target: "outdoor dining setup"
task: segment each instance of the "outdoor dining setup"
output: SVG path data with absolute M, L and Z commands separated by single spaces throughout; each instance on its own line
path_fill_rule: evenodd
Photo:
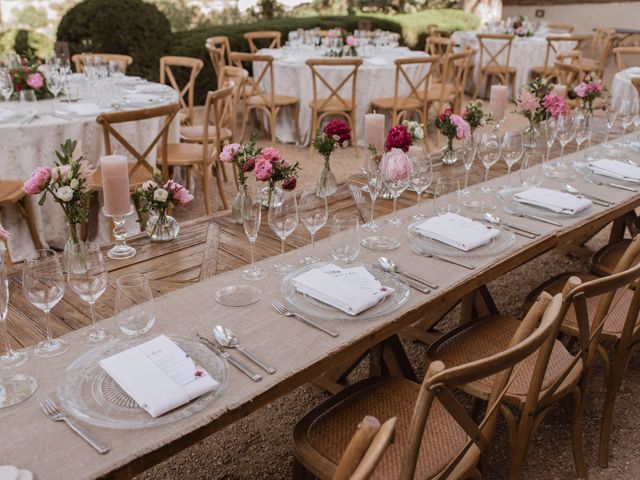
M 202 38 L 202 58 L 162 55 L 154 79 L 129 74 L 137 59 L 122 52 L 60 52 L 43 59 L 11 52 L 0 59 L 0 269 L 0 479 L 163 478 L 159 472 L 187 450 L 193 466 L 175 468 L 166 478 L 281 478 L 258 468 L 251 473 L 236 464 L 251 462 L 247 444 L 236 451 L 222 435 L 247 418 L 257 418 L 264 438 L 252 440 L 285 466 L 282 478 L 375 479 L 592 478 L 628 462 L 618 440 L 637 407 L 625 385 L 635 380 L 640 300 L 640 221 L 640 63 L 640 47 L 621 44 L 621 34 L 606 28 L 578 34 L 573 26 L 516 18 L 486 23 L 476 30 L 450 32 L 429 26 L 423 50 L 410 49 L 399 33 L 362 24 L 355 30 L 319 27 L 245 32 L 246 49 L 233 49 L 226 35 Z M 235 475 L 199 456 L 209 442 L 232 452 Z M 564 464 L 545 472 L 543 448 L 552 448 Z M 202 71 L 214 72 L 216 81 L 199 91 Z M 241 425 L 232 434 L 250 436 Z

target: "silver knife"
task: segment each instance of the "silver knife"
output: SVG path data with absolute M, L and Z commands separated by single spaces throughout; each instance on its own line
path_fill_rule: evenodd
M 224 351 L 219 348 L 212 342 L 206 338 L 199 334 L 196 334 L 197 339 L 211 350 L 216 354 L 227 361 L 234 366 L 239 370 L 250 378 L 255 382 L 261 381 L 263 377 L 233 357 L 227 352 Z

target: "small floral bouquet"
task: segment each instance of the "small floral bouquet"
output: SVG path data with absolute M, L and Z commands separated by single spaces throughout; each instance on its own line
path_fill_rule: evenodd
M 390 151 L 393 149 L 401 149 L 404 153 L 408 151 L 413 142 L 413 137 L 409 128 L 405 124 L 400 124 L 393 127 L 389 130 L 385 144 L 386 151 Z
M 565 100 L 557 94 L 552 93 L 552 85 L 539 77 L 523 87 L 523 90 L 516 100 L 517 112 L 525 117 L 529 121 L 532 128 L 536 125 L 552 116 L 554 118 L 568 113 L 568 107 Z
M 272 147 L 266 147 L 256 156 L 255 160 L 254 175 L 258 181 L 268 182 L 270 192 L 273 190 L 278 182 L 282 182 L 281 187 L 285 190 L 294 190 L 297 183 L 297 173 L 299 169 L 299 162 L 291 165 L 283 158 L 278 150 Z
M 583 110 L 586 110 L 590 115 L 593 114 L 593 104 L 596 99 L 604 96 L 606 89 L 602 81 L 594 75 L 590 74 L 585 77 L 581 83 L 576 86 L 573 90 L 569 92 L 569 97 L 573 99 L 578 97 L 581 101 Z
M 528 22 L 524 16 L 520 15 L 513 22 L 511 29 L 514 35 L 521 37 L 529 37 L 533 36 L 533 32 L 526 26 Z
M 414 121 L 404 120 L 402 123 L 408 130 L 412 138 L 413 143 L 417 143 L 419 141 L 423 140 L 425 135 L 424 127 L 420 122 Z
M 469 103 L 461 113 L 461 117 L 469 124 L 472 133 L 477 128 L 485 125 L 493 120 L 492 114 L 483 112 L 483 103 L 480 99 Z
M 337 182 L 335 176 L 331 171 L 330 164 L 330 157 L 334 150 L 341 147 L 346 147 L 351 139 L 351 129 L 346 121 L 338 119 L 334 119 L 326 123 L 322 129 L 318 131 L 312 141 L 314 148 L 324 157 L 324 167 L 318 180 L 316 192 L 318 196 L 325 197 L 333 195 L 337 190 Z
M 453 155 L 453 140 L 457 138 L 459 140 L 465 140 L 471 138 L 471 128 L 468 122 L 461 116 L 453 113 L 452 109 L 449 107 L 441 114 L 436 118 L 435 123 L 436 128 L 446 137 L 448 141 L 446 151 L 444 152 L 443 161 L 446 164 L 451 164 L 455 163 L 456 159 Z
M 39 72 L 40 65 L 35 58 L 22 58 L 20 61 L 20 66 L 13 68 L 9 71 L 16 93 L 27 90 L 33 90 L 37 98 L 40 99 L 46 97 L 49 93 L 46 86 L 46 80 L 43 74 Z
M 57 160 L 54 167 L 38 167 L 24 184 L 23 189 L 27 195 L 37 195 L 42 194 L 39 201 L 40 206 L 46 201 L 47 192 L 62 207 L 66 220 L 70 227 L 71 242 L 80 243 L 75 226 L 86 222 L 88 218 L 88 201 L 91 191 L 87 186 L 88 181 L 95 171 L 79 151 L 76 151 L 77 142 L 67 139 L 56 152 Z
M 354 35 L 348 33 L 344 28 L 341 27 L 337 29 L 331 30 L 325 40 L 325 45 L 329 48 L 325 55 L 327 57 L 357 57 L 358 53 L 356 47 L 356 40 Z M 337 46 L 333 44 L 336 40 L 336 38 L 341 45 Z
M 220 161 L 235 164 L 238 182 L 241 187 L 245 187 L 247 178 L 246 174 L 252 172 L 255 167 L 256 157 L 261 153 L 261 148 L 256 145 L 255 137 L 253 135 L 247 144 L 242 145 L 237 143 L 226 144 L 220 155 Z

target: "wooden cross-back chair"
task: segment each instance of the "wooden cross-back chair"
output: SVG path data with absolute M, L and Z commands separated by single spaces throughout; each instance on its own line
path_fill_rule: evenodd
M 123 73 L 126 73 L 127 68 L 133 63 L 133 59 L 131 56 L 122 54 L 100 53 L 82 53 L 78 54 L 74 54 L 71 58 L 71 60 L 74 64 L 75 71 L 78 73 L 84 73 L 84 65 L 88 56 L 95 57 L 99 57 L 106 62 L 117 62 L 121 65 Z
M 442 63 L 447 57 L 445 57 L 453 52 L 453 41 L 449 38 L 438 36 L 428 36 L 425 46 L 425 53 L 431 56 L 438 56 L 440 59 L 437 70 L 432 76 L 433 79 L 442 79 L 443 77 L 444 64 Z
M 221 71 L 224 66 L 229 65 L 230 44 L 227 36 L 214 36 L 206 39 L 205 46 L 208 52 L 217 78 L 219 78 Z
M 292 96 L 276 94 L 275 80 L 273 68 L 273 57 L 268 55 L 261 55 L 248 53 L 232 52 L 229 57 L 232 65 L 243 69 L 245 65 L 253 70 L 253 75 L 246 78 L 246 86 L 243 91 L 243 109 L 241 139 L 244 140 L 251 111 L 263 111 L 269 119 L 269 127 L 272 143 L 276 142 L 276 118 L 282 108 L 291 108 L 294 122 L 296 139 L 299 145 L 301 141 L 298 123 L 299 109 L 299 98 Z
M 540 66 L 533 66 L 530 71 L 529 76 L 532 78 L 543 77 L 549 79 L 555 78 L 555 73 L 554 64 L 556 56 L 559 52 L 570 50 L 578 50 L 583 47 L 581 45 L 591 37 L 587 35 L 573 35 L 571 36 L 546 36 L 547 47 L 545 53 L 544 65 Z M 571 47 L 566 49 L 565 46 Z
M 640 59 L 640 46 L 624 46 L 614 48 L 613 51 L 615 57 L 617 69 L 622 70 L 626 69 L 632 66 L 640 66 L 640 63 L 638 63 L 638 59 Z M 626 56 L 630 56 L 636 58 L 636 65 L 627 65 L 624 58 Z
M 515 83 L 517 68 L 510 66 L 510 59 L 512 44 L 515 36 L 508 34 L 477 34 L 477 38 L 479 43 L 480 53 L 478 68 L 478 76 L 473 97 L 477 98 L 482 83 L 485 82 L 485 88 L 484 95 L 486 98 L 488 86 L 492 77 L 497 77 L 502 85 L 511 85 L 512 93 L 514 97 L 517 95 Z M 488 47 L 486 41 L 498 43 L 497 48 Z
M 571 34 L 575 30 L 575 26 L 571 24 L 563 23 L 552 23 L 548 24 L 548 30 L 552 32 L 565 33 Z
M 16 206 L 21 215 L 26 221 L 32 241 L 36 250 L 43 248 L 38 232 L 34 217 L 33 206 L 29 197 L 25 193 L 23 189 L 23 182 L 12 180 L 0 180 L 0 209 L 9 206 Z M 5 251 L 6 257 L 10 259 L 8 245 Z
M 553 298 L 543 293 L 519 326 L 511 341 L 502 348 L 465 364 L 449 366 L 440 361 L 430 363 L 422 385 L 400 377 L 377 377 L 359 382 L 345 389 L 313 409 L 294 427 L 293 438 L 294 454 L 297 461 L 294 471 L 294 478 L 302 478 L 305 470 L 322 479 L 330 479 L 335 473 L 340 456 L 350 436 L 349 428 L 366 413 L 381 418 L 397 417 L 395 441 L 389 446 L 376 471 L 376 478 L 408 480 L 414 479 L 481 478 L 477 466 L 481 455 L 491 441 L 496 421 L 496 413 L 506 393 L 522 368 L 518 364 L 537 351 L 540 363 L 550 354 L 565 308 L 561 294 Z M 495 378 L 484 417 L 478 424 L 453 394 L 454 390 L 471 382 L 476 382 Z
M 558 84 L 567 86 L 568 90 L 570 90 L 577 84 L 580 77 L 581 72 L 579 68 L 573 65 L 563 63 L 559 62 L 555 62 L 554 66 L 555 74 L 556 79 Z
M 310 59 L 306 61 L 312 75 L 312 90 L 313 96 L 310 102 L 311 112 L 311 126 L 310 135 L 313 137 L 325 118 L 332 116 L 340 116 L 346 119 L 352 131 L 352 138 L 357 139 L 356 122 L 356 88 L 358 71 L 363 62 L 360 58 L 328 58 L 326 59 Z M 355 156 L 359 159 L 359 150 L 354 139 L 353 144 Z M 330 70 L 336 78 L 332 81 L 328 78 Z M 313 148 L 311 141 L 309 148 Z
M 247 40 L 251 53 L 257 53 L 259 49 L 264 48 L 274 49 L 281 48 L 281 32 L 277 31 L 256 31 L 254 32 L 248 32 L 244 34 L 244 38 Z M 256 42 L 262 43 L 264 46 L 257 45 Z
M 243 96 L 248 78 L 249 78 L 248 72 L 243 68 L 229 65 L 222 68 L 221 74 L 218 79 L 218 88 L 222 88 L 232 84 L 234 85 L 232 109 L 230 114 L 231 136 L 231 141 L 234 142 L 238 139 L 237 128 L 237 119 L 238 107 Z
M 607 64 L 610 58 L 614 43 L 618 36 L 613 29 L 598 27 L 592 39 L 589 57 L 581 55 L 579 59 L 578 64 L 584 75 L 591 73 L 602 79 Z
M 192 125 L 194 118 L 193 109 L 194 105 L 195 85 L 198 76 L 204 65 L 203 61 L 197 58 L 174 56 L 166 56 L 160 58 L 160 83 L 170 85 L 178 94 L 180 103 L 182 108 L 179 116 L 181 124 Z M 188 81 L 181 87 L 176 78 L 175 73 L 178 69 L 185 69 L 189 71 Z
M 454 111 L 460 111 L 462 106 L 462 101 L 464 94 L 464 90 L 470 73 L 470 69 L 476 52 L 472 49 L 465 49 L 464 51 L 448 55 L 444 61 L 446 66 L 443 72 L 444 76 L 440 83 L 437 82 L 432 85 L 428 92 L 427 99 L 427 115 L 430 108 L 434 105 L 436 114 L 439 114 L 448 103 L 453 107 Z M 436 144 L 439 145 L 440 132 L 436 136 Z

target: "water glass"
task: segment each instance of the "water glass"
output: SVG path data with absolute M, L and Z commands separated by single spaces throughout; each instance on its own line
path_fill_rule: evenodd
M 506 132 L 503 137 L 502 146 L 502 153 L 503 159 L 507 166 L 508 170 L 506 185 L 507 188 L 511 186 L 511 172 L 512 168 L 522 157 L 524 153 L 524 143 L 523 134 L 521 133 Z
M 459 179 L 452 177 L 441 177 L 437 179 L 434 194 L 434 209 L 436 214 L 440 215 L 451 212 L 454 213 L 459 213 L 460 209 L 460 196 Z
M 480 188 L 484 192 L 492 192 L 494 189 L 487 184 L 489 176 L 489 170 L 501 157 L 501 146 L 500 138 L 497 133 L 493 132 L 492 133 L 486 132 L 482 134 L 478 148 L 478 154 L 485 169 L 484 185 Z
M 623 128 L 623 134 L 625 134 L 628 128 L 633 125 L 635 119 L 638 113 L 637 111 L 638 105 L 633 98 L 625 98 L 620 105 L 619 116 L 621 124 Z
M 62 78 L 61 74 L 55 69 L 50 69 L 45 76 L 48 90 L 53 94 L 55 100 L 62 89 L 63 85 Z
M 330 255 L 336 261 L 341 261 L 347 263 L 351 263 L 357 258 L 360 248 L 359 221 L 358 217 L 354 214 L 338 213 L 333 216 L 330 238 Z
M 539 187 L 543 182 L 544 176 L 541 168 L 531 168 L 537 165 L 542 166 L 544 162 L 544 156 L 542 152 L 528 151 L 524 153 L 522 166 L 519 172 L 521 185 L 525 187 Z
M 31 251 L 25 258 L 23 265 L 23 291 L 26 299 L 33 305 L 44 312 L 46 332 L 46 339 L 38 344 L 35 349 L 35 355 L 43 357 L 48 357 L 60 355 L 68 350 L 68 344 L 64 339 L 53 339 L 50 322 L 50 311 L 63 297 L 65 289 L 65 281 L 62 267 L 55 251 L 47 249 Z
M 262 197 L 259 189 L 252 197 L 246 189 L 241 192 L 241 214 L 243 221 L 243 227 L 250 244 L 251 256 L 251 265 L 241 271 L 241 278 L 248 280 L 260 280 L 266 277 L 267 274 L 264 268 L 259 267 L 255 265 L 255 247 L 261 223 L 262 207 Z
M 294 232 L 298 225 L 299 221 L 299 213 L 297 199 L 295 193 L 290 191 L 283 191 L 282 196 L 282 202 L 271 203 L 269 207 L 269 215 L 268 222 L 271 229 L 281 240 L 281 260 L 273 265 L 277 274 L 286 274 L 294 269 L 293 265 L 285 262 L 285 245 L 287 237 Z
M 153 296 L 149 281 L 145 274 L 133 273 L 124 275 L 118 278 L 116 282 L 116 294 L 115 303 L 116 321 L 120 329 L 127 335 L 132 336 L 144 334 L 151 330 L 155 322 L 155 308 L 153 304 Z
M 325 195 L 318 196 L 316 188 L 304 188 L 301 193 L 299 207 L 299 211 L 300 219 L 311 236 L 311 242 L 312 254 L 301 260 L 301 265 L 307 265 L 320 262 L 322 260 L 313 254 L 315 246 L 315 235 L 326 223 L 328 219 L 328 203 Z
M 411 187 L 417 194 L 417 213 L 412 215 L 411 219 L 418 220 L 425 217 L 425 216 L 421 209 L 421 201 L 423 192 L 431 185 L 433 176 L 433 170 L 431 157 L 429 154 L 421 153 L 421 154 L 412 156 L 413 170 L 410 177 L 410 183 Z

